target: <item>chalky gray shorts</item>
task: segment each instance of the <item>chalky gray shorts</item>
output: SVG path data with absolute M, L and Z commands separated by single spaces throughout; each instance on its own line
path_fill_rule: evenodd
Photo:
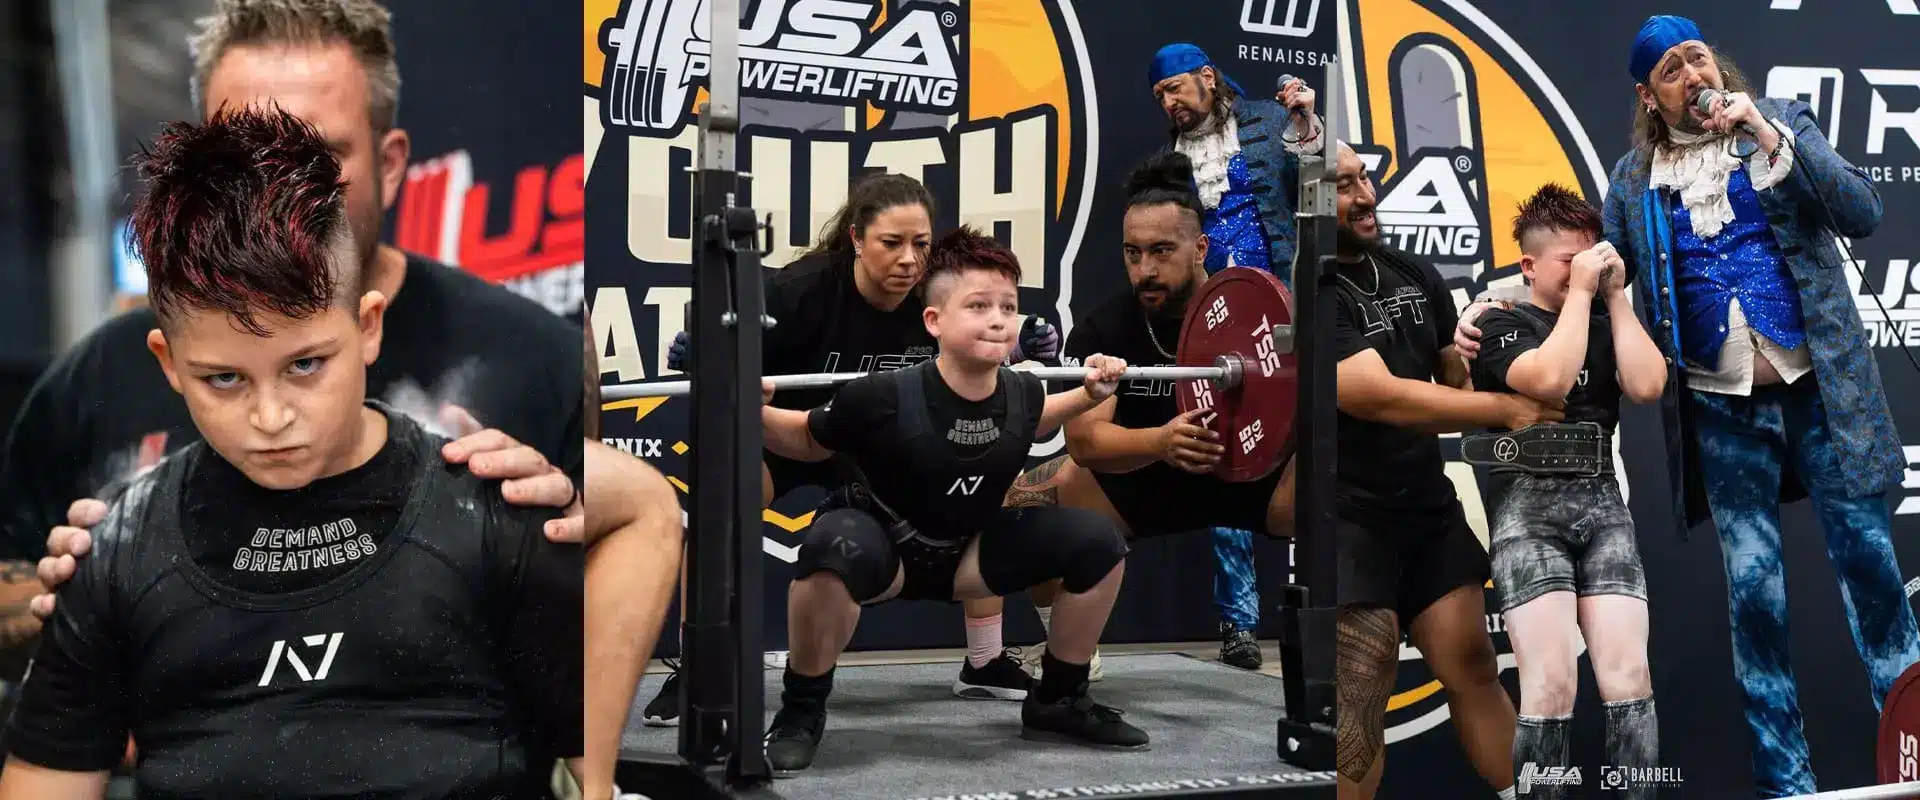
M 1638 554 L 1633 523 L 1614 476 L 1586 477 L 1543 476 L 1518 474 L 1496 508 L 1491 522 L 1490 551 L 1494 584 L 1500 593 L 1503 613 L 1552 591 L 1571 591 L 1580 596 L 1623 595 L 1646 600 L 1646 577 Z

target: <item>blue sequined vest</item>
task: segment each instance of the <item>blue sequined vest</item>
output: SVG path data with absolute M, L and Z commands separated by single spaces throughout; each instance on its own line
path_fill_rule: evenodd
M 1203 221 L 1210 246 L 1205 261 L 1205 269 L 1211 275 L 1227 266 L 1230 252 L 1234 264 L 1271 272 L 1267 235 L 1261 223 L 1256 199 L 1250 187 L 1253 182 L 1243 151 L 1230 157 L 1228 167 L 1229 189 L 1222 194 L 1218 207 L 1208 209 Z
M 1730 300 L 1738 298 L 1749 326 L 1781 346 L 1792 350 L 1806 339 L 1798 294 L 1744 164 L 1731 174 L 1727 193 L 1736 218 L 1710 239 L 1703 240 L 1693 232 L 1689 211 L 1679 202 L 1673 202 L 1672 223 L 1675 256 L 1680 267 L 1675 276 L 1679 298 L 1681 350 L 1687 363 L 1710 369 L 1718 367 L 1720 351 L 1728 332 Z

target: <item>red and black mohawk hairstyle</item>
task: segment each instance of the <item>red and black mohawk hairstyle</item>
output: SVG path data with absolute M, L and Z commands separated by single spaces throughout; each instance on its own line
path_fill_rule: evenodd
M 266 336 L 259 314 L 306 320 L 349 298 L 347 287 L 357 286 L 359 269 L 342 237 L 351 236 L 344 214 L 345 186 L 338 161 L 317 129 L 278 108 L 230 110 L 223 107 L 203 124 L 171 122 L 132 163 L 147 186 L 130 216 L 133 247 L 146 266 L 150 304 L 164 322 L 188 311 L 223 312 L 251 334 Z
M 1549 183 L 1540 187 L 1536 192 L 1521 203 L 1514 222 L 1513 237 L 1524 251 L 1530 251 L 1527 238 L 1536 232 L 1581 232 L 1589 234 L 1597 242 L 1603 235 L 1603 223 L 1600 213 L 1576 191 L 1555 183 Z
M 1014 252 L 994 238 L 969 225 L 964 225 L 950 231 L 935 241 L 928 251 L 926 271 L 921 284 L 927 288 L 926 302 L 936 305 L 944 301 L 944 294 L 936 299 L 933 289 L 937 280 L 943 286 L 968 270 L 982 270 L 994 272 L 1006 277 L 1018 286 L 1023 272 Z

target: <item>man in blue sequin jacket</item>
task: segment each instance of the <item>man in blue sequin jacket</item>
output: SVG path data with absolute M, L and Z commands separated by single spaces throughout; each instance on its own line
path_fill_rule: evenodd
M 1851 628 L 1869 675 L 1876 710 L 1903 669 L 1920 660 L 1920 639 L 1892 547 L 1886 492 L 1900 481 L 1906 464 L 1873 354 L 1855 306 L 1835 236 L 1869 237 L 1882 219 L 1882 203 L 1870 178 L 1831 149 L 1808 106 L 1796 100 L 1751 99 L 1745 78 L 1684 17 L 1658 16 L 1646 20 L 1635 42 L 1630 67 L 1638 98 L 1633 150 L 1615 163 L 1604 205 L 1605 236 L 1625 259 L 1641 311 L 1669 365 L 1668 391 L 1661 403 L 1676 526 L 1683 532 L 1711 518 L 1718 530 L 1728 582 L 1736 676 L 1743 686 L 1757 788 L 1763 798 L 1815 793 L 1816 789 L 1790 662 L 1780 505 L 1810 496 L 1845 595 Z M 1697 110 L 1705 90 L 1725 92 L 1707 115 Z
M 1298 155 L 1321 152 L 1321 126 L 1314 112 L 1315 92 L 1299 80 L 1290 81 L 1274 100 L 1252 98 L 1214 65 L 1203 50 L 1189 43 L 1174 43 L 1159 49 L 1148 70 L 1154 97 L 1169 119 L 1169 148 L 1185 154 L 1194 166 L 1195 186 L 1205 210 L 1204 229 L 1209 245 L 1205 265 L 1209 275 L 1231 265 L 1268 270 L 1289 285 L 1295 245 L 1294 208 L 1298 185 Z M 1258 669 L 1263 661 L 1254 635 L 1260 618 L 1250 531 L 1215 527 L 1212 532 L 1217 559 L 1215 598 L 1221 614 L 1222 662 L 1245 669 Z

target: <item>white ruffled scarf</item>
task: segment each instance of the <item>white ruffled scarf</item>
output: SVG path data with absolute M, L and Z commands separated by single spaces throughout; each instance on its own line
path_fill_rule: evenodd
M 1187 156 L 1192 163 L 1196 187 L 1204 206 L 1210 209 L 1218 207 L 1223 196 L 1230 189 L 1229 166 L 1230 159 L 1240 152 L 1236 119 L 1228 115 L 1219 125 L 1204 123 L 1191 132 L 1183 133 L 1175 144 L 1175 150 Z
M 1689 212 L 1694 233 L 1703 238 L 1711 238 L 1736 217 L 1728 193 L 1730 175 L 1744 163 L 1733 151 L 1735 141 L 1733 137 L 1711 132 L 1692 134 L 1669 129 L 1670 143 L 1656 146 L 1650 169 L 1650 185 L 1656 188 L 1677 190 L 1683 205 Z
M 1693 232 L 1702 238 L 1715 236 L 1736 217 L 1729 196 L 1730 176 L 1745 163 L 1753 190 L 1763 191 L 1781 183 L 1791 172 L 1793 164 L 1791 145 L 1795 139 L 1790 128 L 1769 120 L 1770 125 L 1781 138 L 1777 159 L 1757 148 L 1743 160 L 1735 151 L 1740 140 L 1728 135 L 1711 132 L 1690 134 L 1675 130 L 1669 130 L 1670 143 L 1656 146 L 1650 167 L 1650 187 L 1677 191 L 1690 215 Z

